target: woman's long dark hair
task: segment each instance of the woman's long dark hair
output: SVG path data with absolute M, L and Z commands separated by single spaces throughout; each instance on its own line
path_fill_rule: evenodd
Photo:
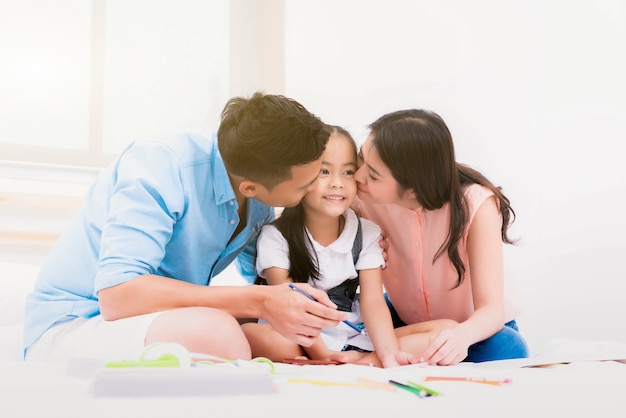
M 289 274 L 293 282 L 302 283 L 306 283 L 310 278 L 314 281 L 319 280 L 319 270 L 317 257 L 305 228 L 305 216 L 302 202 L 296 206 L 284 209 L 281 214 L 274 222 L 275 227 L 279 230 L 288 243 L 290 265 Z M 356 144 L 353 138 L 349 132 L 340 126 L 329 125 L 327 127 L 330 135 L 337 134 L 344 136 L 349 139 L 353 146 L 356 160 Z
M 468 221 L 468 207 L 463 195 L 463 186 L 475 183 L 486 187 L 493 191 L 497 199 L 502 221 L 501 228 L 502 241 L 511 245 L 516 242 L 508 237 L 508 229 L 515 219 L 515 213 L 508 198 L 503 194 L 500 187 L 496 186 L 478 171 L 468 166 L 456 162 L 453 141 L 449 130 L 442 118 L 436 113 L 420 109 L 410 109 L 393 112 L 385 115 L 369 125 L 373 138 L 372 142 L 381 159 L 388 167 L 400 187 L 399 193 L 410 188 L 414 191 L 418 202 L 425 210 L 437 210 L 448 202 L 450 206 L 450 229 L 447 237 L 435 255 L 433 263 L 446 251 L 458 274 L 457 287 L 463 282 L 465 266 L 459 254 L 458 246 Z

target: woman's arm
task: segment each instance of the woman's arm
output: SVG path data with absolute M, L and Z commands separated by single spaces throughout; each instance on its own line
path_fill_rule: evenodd
M 490 337 L 502 328 L 504 323 L 504 301 L 503 254 L 500 230 L 500 216 L 494 197 L 489 197 L 479 208 L 469 228 L 467 243 L 469 266 L 471 273 L 472 296 L 474 307 L 474 312 L 468 319 L 454 327 L 441 332 L 434 338 L 421 359 L 432 364 L 448 365 L 460 362 L 467 356 L 469 346 Z
M 474 312 L 461 326 L 467 329 L 473 343 L 484 340 L 499 331 L 504 326 L 504 276 L 503 247 L 500 229 L 500 215 L 494 197 L 490 197 L 479 208 L 469 229 L 467 247 L 469 263 L 471 269 L 472 293 L 474 308 Z

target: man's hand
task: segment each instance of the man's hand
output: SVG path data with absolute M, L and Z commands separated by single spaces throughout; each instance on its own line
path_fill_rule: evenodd
M 264 300 L 261 317 L 265 320 L 278 332 L 290 340 L 305 347 L 311 346 L 315 341 L 323 328 L 329 328 L 333 327 L 346 318 L 346 313 L 336 310 L 336 305 L 330 300 L 325 292 L 314 288 L 302 282 L 296 285 L 316 299 L 316 301 L 310 299 L 296 291 L 290 289 L 287 283 L 281 285 L 267 286 L 261 286 L 264 292 Z

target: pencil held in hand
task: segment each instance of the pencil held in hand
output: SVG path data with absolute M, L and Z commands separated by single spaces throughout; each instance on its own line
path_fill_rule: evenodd
M 294 290 L 310 299 L 311 300 L 316 301 L 316 299 L 311 295 L 306 292 L 293 284 L 294 283 L 289 283 L 289 287 L 293 290 Z M 347 320 L 344 320 L 343 323 L 347 325 L 354 330 L 361 334 L 365 334 L 365 328 L 361 328 L 357 325 Z

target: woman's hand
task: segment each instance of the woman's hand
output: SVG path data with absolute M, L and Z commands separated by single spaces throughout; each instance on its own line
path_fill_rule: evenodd
M 445 329 L 434 335 L 431 339 L 428 347 L 419 359 L 420 362 L 426 362 L 430 364 L 445 365 L 453 365 L 458 363 L 467 357 L 470 343 L 464 332 L 462 327 L 456 326 L 456 327 Z
M 389 245 L 388 239 L 385 235 L 381 235 L 381 237 L 379 241 L 379 245 L 382 249 L 382 253 L 385 263 L 386 264 L 388 260 L 387 257 L 387 252 Z

